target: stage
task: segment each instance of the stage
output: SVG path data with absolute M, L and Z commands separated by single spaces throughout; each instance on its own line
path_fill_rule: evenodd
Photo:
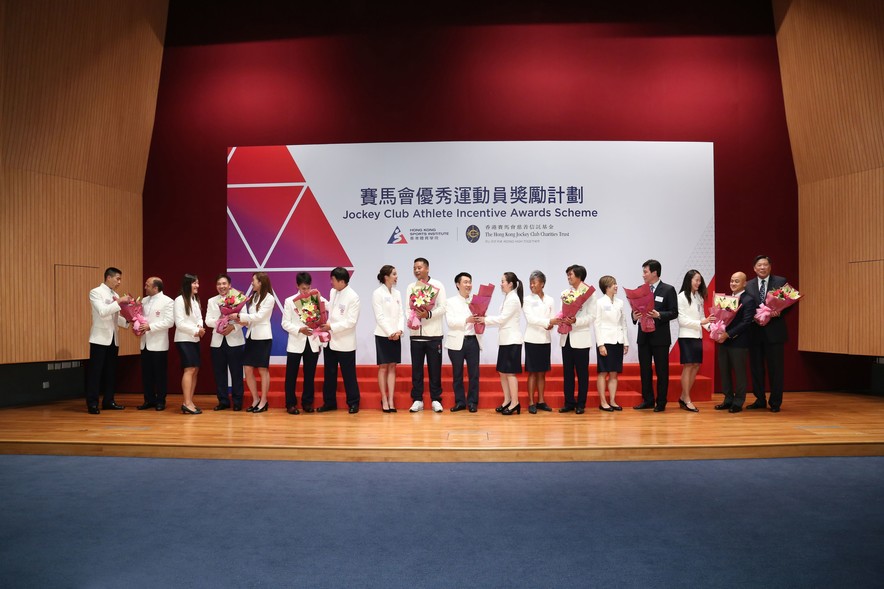
M 636 411 L 625 405 L 622 412 L 607 413 L 588 407 L 585 415 L 545 413 L 503 416 L 486 407 L 473 414 L 466 412 L 436 414 L 428 410 L 413 415 L 402 405 L 397 414 L 386 414 L 375 408 L 364 407 L 354 416 L 343 410 L 322 414 L 290 415 L 277 407 L 261 414 L 227 411 L 213 412 L 214 396 L 198 396 L 196 402 L 205 411 L 201 416 L 184 415 L 179 411 L 181 395 L 170 395 L 167 411 L 136 411 L 141 395 L 117 395 L 117 401 L 127 407 L 124 411 L 104 411 L 99 415 L 88 415 L 82 399 L 0 410 L 0 453 L 183 458 L 323 461 L 480 462 L 680 460 L 822 456 L 884 456 L 884 398 L 853 393 L 786 393 L 781 413 L 758 410 L 732 414 L 712 409 L 721 398 L 696 403 L 701 412 L 694 414 L 679 409 L 677 402 L 670 402 L 665 412 Z

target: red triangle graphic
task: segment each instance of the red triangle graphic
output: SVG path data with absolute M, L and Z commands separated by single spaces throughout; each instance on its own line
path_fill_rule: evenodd
M 334 267 L 338 266 L 349 267 L 351 262 L 309 187 L 308 187 L 299 204 L 283 233 L 274 251 L 266 265 L 270 267 Z
M 286 146 L 261 146 L 259 147 L 238 147 L 228 163 L 227 180 L 228 184 L 273 183 L 288 182 L 305 182 L 303 175 L 288 150 Z
M 227 205 L 260 264 L 266 256 L 279 230 L 301 191 L 302 186 L 288 187 L 234 188 L 228 188 Z M 235 244 L 230 243 L 230 235 L 228 235 L 228 247 Z

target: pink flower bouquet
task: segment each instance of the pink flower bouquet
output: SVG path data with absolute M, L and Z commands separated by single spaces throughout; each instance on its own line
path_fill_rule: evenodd
M 473 315 L 482 317 L 486 316 L 488 307 L 489 307 L 494 290 L 494 284 L 479 285 L 478 293 L 473 295 L 469 304 L 469 308 Z M 475 323 L 474 328 L 476 334 L 483 334 L 485 330 L 485 323 Z
M 798 302 L 802 295 L 787 283 L 783 287 L 767 293 L 765 302 L 760 305 L 756 311 L 754 319 L 758 324 L 763 326 L 768 324 L 774 312 L 780 313 L 787 308 Z
M 243 293 L 234 289 L 229 289 L 227 295 L 223 297 L 219 305 L 219 309 L 221 316 L 217 322 L 215 330 L 219 333 L 223 333 L 230 321 L 228 316 L 240 312 L 245 305 L 248 299 Z
M 330 341 L 331 335 L 329 331 L 323 331 L 319 329 L 328 319 L 328 312 L 318 290 L 313 289 L 305 294 L 299 294 L 293 299 L 300 321 L 313 331 L 312 337 L 318 338 L 321 346 Z
M 561 293 L 562 309 L 556 316 L 556 319 L 575 318 L 585 302 L 590 298 L 595 291 L 595 287 L 581 283 L 576 289 L 570 288 Z M 566 334 L 573 330 L 573 326 L 561 322 L 558 326 L 558 333 L 562 334 Z
M 648 284 L 643 284 L 635 289 L 624 289 L 633 312 L 637 312 L 641 314 L 639 322 L 640 329 L 646 333 L 654 332 L 656 328 L 654 319 L 647 314 L 654 309 L 654 296 Z
M 732 321 L 740 307 L 739 297 L 728 295 L 721 293 L 715 293 L 713 299 L 713 305 L 710 311 L 710 316 L 716 319 L 710 324 L 709 333 L 712 340 L 718 342 L 721 335 L 726 332 L 726 328 Z
M 132 324 L 133 332 L 137 335 L 141 335 L 141 330 L 143 326 L 147 324 L 147 320 L 143 314 L 142 296 L 129 303 L 120 303 L 120 313 L 128 323 Z
M 421 324 L 421 319 L 417 314 L 418 311 L 431 311 L 435 306 L 439 289 L 425 282 L 418 281 L 411 292 L 409 292 L 409 304 L 410 314 L 408 320 L 408 327 L 413 330 L 419 329 Z

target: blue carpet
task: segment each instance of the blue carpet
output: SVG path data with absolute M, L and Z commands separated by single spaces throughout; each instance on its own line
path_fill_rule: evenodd
M 0 587 L 30 587 L 319 587 L 503 587 L 880 587 L 884 578 L 884 500 L 884 458 L 819 458 L 760 460 L 619 463 L 483 464 L 313 463 L 33 456 L 0 456 Z

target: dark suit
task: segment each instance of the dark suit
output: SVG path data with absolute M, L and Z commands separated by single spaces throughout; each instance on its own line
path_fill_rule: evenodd
M 784 379 L 784 345 L 789 337 L 783 317 L 772 317 L 767 326 L 761 326 L 754 322 L 750 334 L 750 346 L 749 350 L 753 390 L 757 404 L 765 405 L 765 368 L 767 370 L 770 387 L 770 407 L 779 408 L 782 402 Z M 745 291 L 755 300 L 756 309 L 762 302 L 760 295 L 757 276 L 747 283 Z M 781 287 L 787 283 L 786 279 L 780 276 L 770 275 L 765 286 L 768 293 Z
M 728 337 L 724 342 L 718 345 L 717 356 L 722 389 L 724 396 L 724 405 L 742 407 L 745 401 L 747 386 L 747 376 L 748 360 L 752 326 L 757 305 L 754 298 L 744 290 L 740 296 L 740 307 L 736 315 L 726 330 Z
M 677 294 L 675 288 L 661 281 L 657 285 L 654 291 L 655 298 L 654 309 L 660 314 L 659 318 L 654 319 L 655 331 L 648 333 L 642 331 L 639 326 L 637 341 L 640 369 L 643 403 L 652 405 L 655 401 L 653 386 L 653 376 L 652 361 L 656 371 L 657 381 L 656 407 L 664 408 L 667 402 L 669 374 L 669 350 L 671 343 L 671 336 L 669 322 L 677 318 L 678 314 Z

